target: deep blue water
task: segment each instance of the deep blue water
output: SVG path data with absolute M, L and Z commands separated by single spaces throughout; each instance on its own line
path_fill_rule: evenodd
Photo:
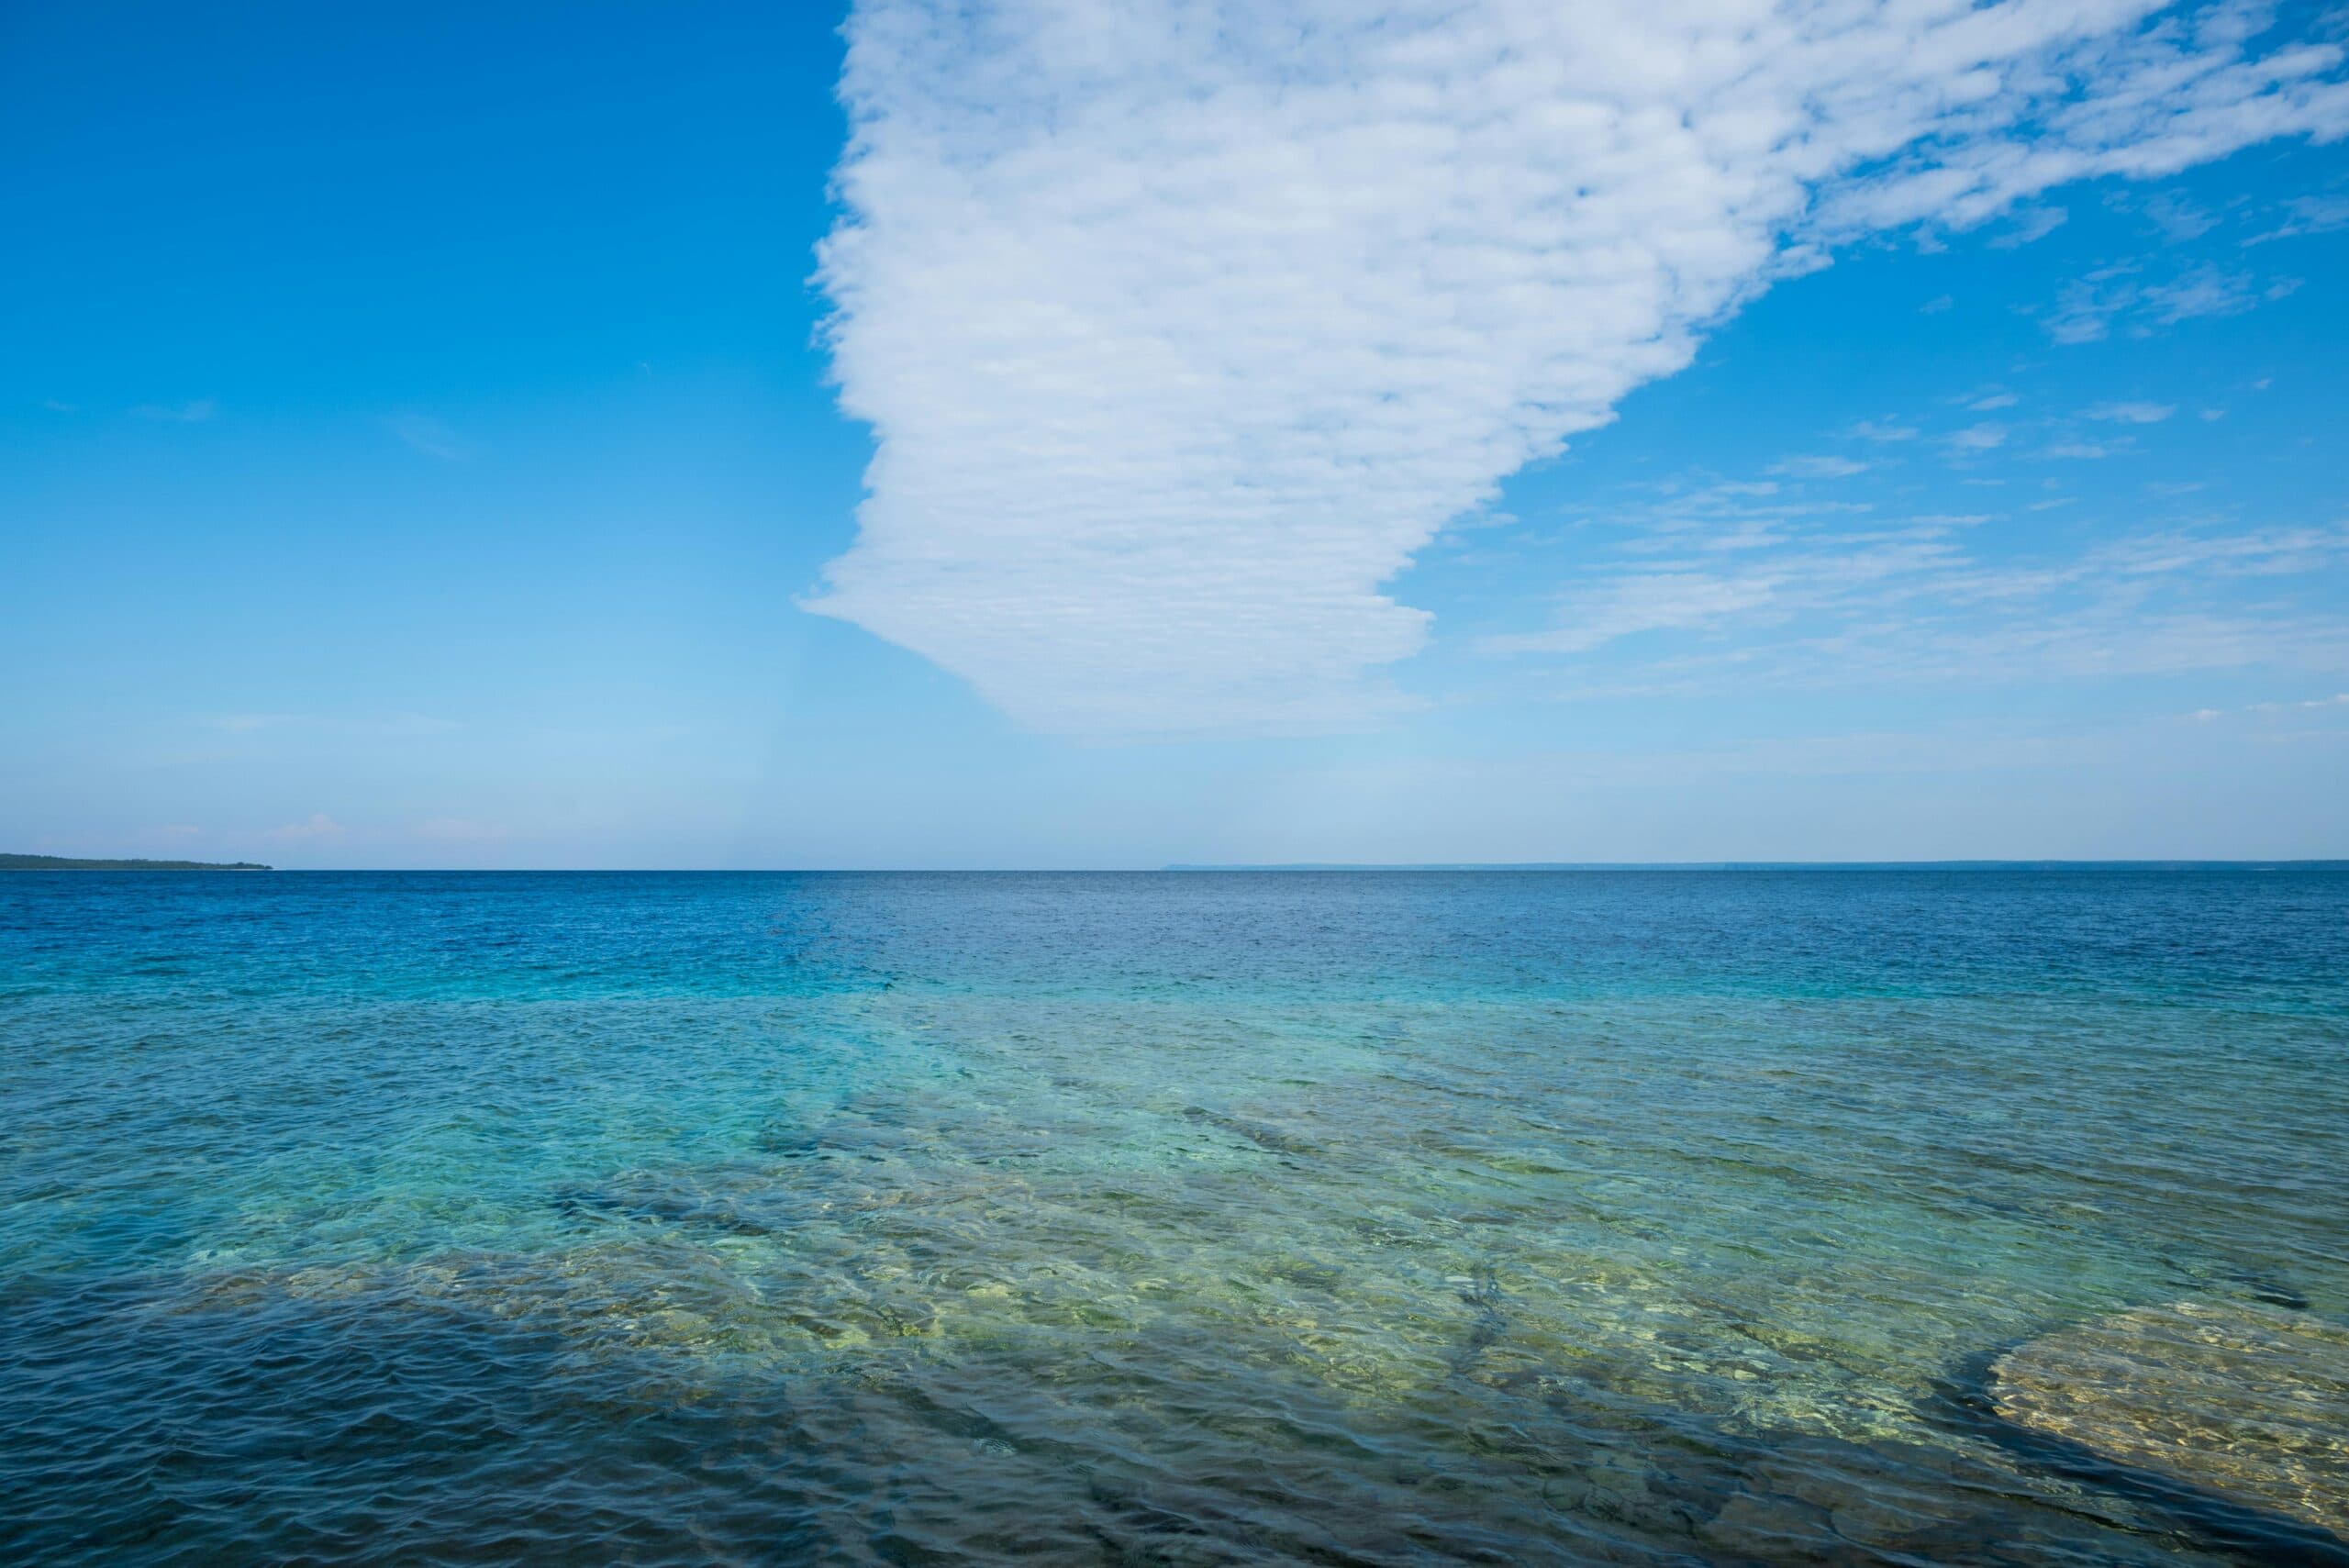
M 2266 871 L 992 874 L 0 873 L 0 1557 L 11 1562 L 1450 1562 L 1453 1561 L 2159 1562 L 2321 1556 L 2349 1438 L 2328 1336 L 2349 1318 L 2349 872 Z M 2003 1352 L 2175 1312 L 2315 1348 L 2290 1377 L 2243 1358 L 2243 1422 L 2213 1437 L 2290 1486 L 2055 1441 L 2009 1421 L 1985 1369 Z M 2288 1396 L 2297 1426 L 2276 1439 L 2259 1401 Z

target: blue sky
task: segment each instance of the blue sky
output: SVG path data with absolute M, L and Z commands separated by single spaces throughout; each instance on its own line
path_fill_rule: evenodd
M 352 865 L 1141 865 L 1178 862 L 2349 855 L 2349 540 L 2340 429 L 2349 406 L 2349 122 L 2333 23 L 2310 10 L 2022 6 L 1884 16 L 1824 7 L 1461 6 L 1258 7 L 1013 0 L 953 15 L 918 0 L 874 0 L 851 16 L 823 7 L 11 8 L 1 22 L 0 559 L 12 589 L 0 626 L 0 848 Z

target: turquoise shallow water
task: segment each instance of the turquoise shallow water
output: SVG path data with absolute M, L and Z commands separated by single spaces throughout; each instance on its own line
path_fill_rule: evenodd
M 1985 1399 L 1985 1367 L 2011 1346 L 2175 1305 L 2294 1325 L 2349 1323 L 2349 873 L 2194 871 L 1052 875 L 6 874 L 0 884 L 0 1550 L 10 1562 L 559 1562 L 1492 1561 L 2132 1562 L 2299 1559 L 2332 1549 L 2298 1517 L 2035 1441 Z M 2305 1400 L 2321 1489 L 2349 1416 L 2320 1394 Z

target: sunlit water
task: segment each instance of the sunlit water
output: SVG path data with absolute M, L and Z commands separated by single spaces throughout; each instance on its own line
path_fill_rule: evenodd
M 1983 1370 L 2003 1351 L 2142 1308 L 2349 1322 L 2349 873 L 2277 872 L 1001 875 L 0 875 L 0 1551 L 10 1562 L 566 1562 L 1486 1561 L 2140 1562 L 2321 1555 L 2333 1537 L 2190 1488 L 2148 1487 L 2028 1440 L 1986 1406 Z M 2349 1441 L 2318 1397 L 2310 1441 Z

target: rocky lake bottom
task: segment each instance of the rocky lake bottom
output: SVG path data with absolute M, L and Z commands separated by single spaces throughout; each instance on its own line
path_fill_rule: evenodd
M 0 888 L 0 1551 L 12 1562 L 1579 1562 L 1995 1563 L 2349 1562 L 2349 873 L 2212 871 L 909 875 L 9 874 Z

